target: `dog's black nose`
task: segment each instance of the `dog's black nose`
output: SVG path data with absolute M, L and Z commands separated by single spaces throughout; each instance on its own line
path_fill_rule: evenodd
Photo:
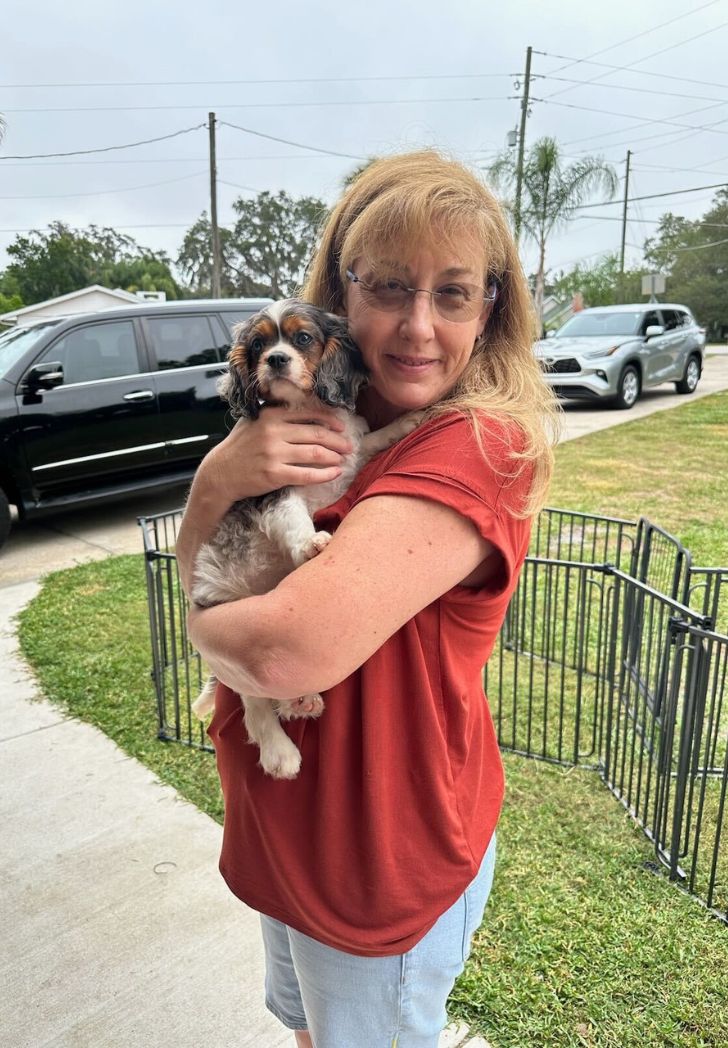
M 287 367 L 290 362 L 290 357 L 284 353 L 274 353 L 269 355 L 266 361 L 267 365 L 274 371 L 282 371 Z

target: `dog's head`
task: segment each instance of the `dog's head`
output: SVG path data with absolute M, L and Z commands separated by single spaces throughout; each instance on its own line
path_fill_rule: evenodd
M 312 395 L 330 405 L 354 411 L 358 391 L 367 380 L 367 371 L 358 348 L 350 337 L 345 319 L 293 298 L 269 306 L 235 328 L 233 332 L 233 343 L 228 357 L 229 369 L 218 385 L 221 396 L 227 400 L 235 417 L 257 418 L 261 400 L 294 404 Z

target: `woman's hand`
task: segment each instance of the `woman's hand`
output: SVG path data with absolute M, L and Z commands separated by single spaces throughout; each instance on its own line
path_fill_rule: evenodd
M 265 407 L 256 421 L 240 419 L 229 435 L 208 454 L 199 469 L 206 474 L 205 480 L 231 505 L 237 500 L 265 494 L 285 486 L 298 486 L 332 481 L 340 474 L 342 457 L 353 449 L 349 439 L 343 435 L 344 427 L 335 410 L 324 406 L 312 398 L 310 411 L 283 407 Z
M 279 407 L 264 408 L 256 421 L 239 420 L 227 437 L 208 454 L 199 467 L 190 492 L 176 545 L 176 554 L 184 589 L 189 595 L 193 566 L 200 546 L 208 541 L 233 503 L 239 500 L 265 494 L 284 486 L 323 483 L 335 479 L 340 473 L 343 456 L 353 450 L 350 441 L 343 433 L 344 427 L 335 410 L 312 398 L 310 410 Z

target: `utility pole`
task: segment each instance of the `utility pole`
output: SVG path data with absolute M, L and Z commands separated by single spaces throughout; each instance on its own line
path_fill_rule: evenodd
M 530 77 L 532 53 L 532 47 L 528 46 L 527 51 L 524 84 L 521 105 L 521 117 L 518 144 L 518 152 L 516 178 L 516 193 L 514 215 L 514 229 L 516 245 L 519 241 L 521 226 L 521 203 L 526 122 L 528 114 L 530 83 Z
M 211 294 L 213 298 L 221 298 L 221 272 L 220 243 L 217 216 L 217 179 L 215 129 L 216 122 L 215 113 L 209 112 L 209 121 L 210 177 L 212 252 L 212 273 Z
M 627 150 L 626 160 L 622 224 L 621 237 L 620 260 L 620 298 L 624 301 L 624 265 L 627 217 L 629 186 L 631 151 Z

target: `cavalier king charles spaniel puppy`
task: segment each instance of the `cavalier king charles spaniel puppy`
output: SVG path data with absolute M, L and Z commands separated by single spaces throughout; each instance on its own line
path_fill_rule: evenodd
M 304 422 L 312 395 L 336 409 L 354 449 L 346 458 L 342 474 L 332 482 L 283 488 L 265 495 L 236 502 L 224 517 L 211 541 L 201 548 L 196 559 L 191 594 L 194 604 L 204 607 L 268 592 L 289 572 L 323 550 L 332 536 L 314 528 L 313 513 L 337 501 L 349 486 L 358 470 L 379 451 L 388 448 L 416 427 L 422 415 L 414 412 L 373 433 L 355 410 L 357 392 L 367 381 L 367 371 L 360 352 L 350 337 L 345 319 L 292 298 L 269 306 L 234 329 L 228 371 L 217 387 L 236 418 L 256 419 L 266 404 L 300 408 Z M 286 700 L 241 696 L 249 740 L 260 748 L 260 767 L 274 778 L 293 779 L 298 773 L 302 756 L 279 722 L 294 717 L 318 717 L 325 708 L 320 694 Z M 201 719 L 213 708 L 216 680 L 212 676 L 191 708 Z

